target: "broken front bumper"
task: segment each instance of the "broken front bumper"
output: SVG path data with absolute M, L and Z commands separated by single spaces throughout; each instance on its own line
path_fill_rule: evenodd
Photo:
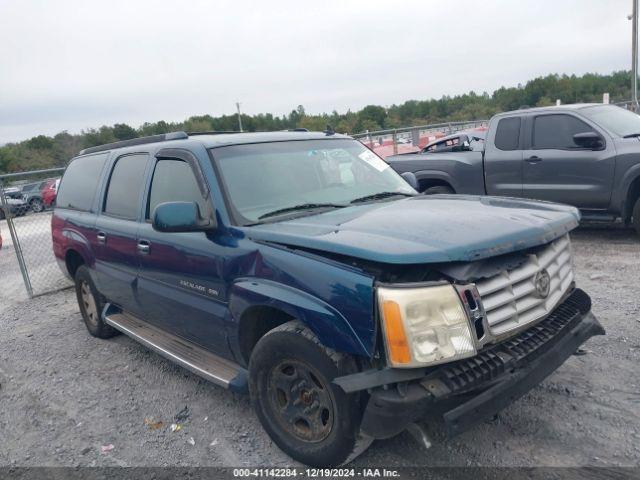
M 526 393 L 554 371 L 590 337 L 605 334 L 604 329 L 590 311 L 591 303 L 589 296 L 581 290 L 575 289 L 550 315 L 534 326 L 507 340 L 484 349 L 472 358 L 417 372 L 422 378 L 407 379 L 410 373 L 389 369 L 376 373 L 368 372 L 335 380 L 346 391 L 355 391 L 365 385 L 371 394 L 364 412 L 361 429 L 375 438 L 388 438 L 404 430 L 411 423 L 425 418 L 441 419 L 449 436 L 457 435 L 477 423 L 495 414 Z M 370 387 L 380 381 L 384 381 L 383 385 Z M 399 376 L 393 384 L 394 375 Z

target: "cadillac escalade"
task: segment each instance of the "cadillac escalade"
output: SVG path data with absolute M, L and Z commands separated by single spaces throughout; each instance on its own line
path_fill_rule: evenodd
M 427 196 L 416 193 L 413 175 L 400 176 L 376 155 L 352 138 L 328 132 L 192 134 L 177 132 L 85 149 L 69 163 L 61 183 L 52 220 L 53 248 L 62 270 L 74 280 L 82 318 L 90 334 L 103 340 L 121 332 L 206 379 L 231 390 L 249 394 L 259 420 L 275 443 L 291 457 L 311 466 L 333 466 L 349 462 L 372 442 L 430 422 L 453 436 L 495 414 L 549 376 L 590 337 L 605 333 L 591 311 L 590 297 L 575 285 L 569 232 L 578 225 L 579 212 L 573 207 L 507 198 L 450 195 Z

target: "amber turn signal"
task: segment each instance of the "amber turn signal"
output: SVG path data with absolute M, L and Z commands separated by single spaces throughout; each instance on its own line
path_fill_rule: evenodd
M 411 356 L 408 341 L 406 337 L 399 304 L 393 301 L 388 300 L 383 302 L 383 315 L 384 329 L 389 356 L 392 364 L 407 364 L 411 362 Z

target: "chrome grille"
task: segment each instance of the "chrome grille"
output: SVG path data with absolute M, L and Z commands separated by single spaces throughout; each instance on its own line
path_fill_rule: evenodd
M 542 318 L 550 313 L 570 287 L 574 277 L 572 267 L 569 236 L 565 235 L 549 244 L 536 252 L 528 255 L 526 262 L 512 270 L 505 270 L 493 277 L 475 282 L 482 301 L 491 333 L 498 336 L 519 328 Z M 550 287 L 548 295 L 544 298 L 536 291 L 535 278 L 544 268 L 548 272 L 550 279 Z

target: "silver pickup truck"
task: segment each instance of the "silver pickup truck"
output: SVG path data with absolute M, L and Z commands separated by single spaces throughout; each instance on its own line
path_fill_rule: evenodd
M 576 104 L 560 106 L 524 109 L 499 114 L 490 119 L 485 141 L 481 141 L 482 135 L 461 134 L 457 139 L 439 140 L 438 145 L 428 146 L 419 153 L 390 156 L 385 160 L 399 173 L 412 172 L 416 176 L 420 191 L 427 193 L 451 193 L 508 196 L 544 200 L 568 204 L 579 208 L 585 220 L 614 221 L 619 218 L 626 224 L 632 224 L 640 234 L 640 116 L 616 106 L 599 104 Z

